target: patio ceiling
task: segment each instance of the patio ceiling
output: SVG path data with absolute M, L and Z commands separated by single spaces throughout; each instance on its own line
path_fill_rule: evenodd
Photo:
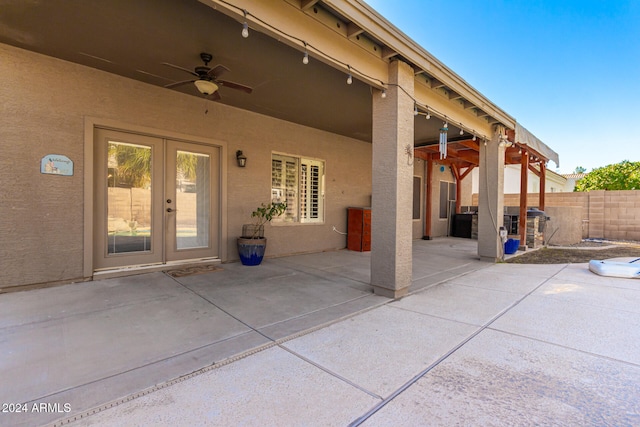
M 309 65 L 302 64 L 302 53 L 266 35 L 253 30 L 246 40 L 241 35 L 242 26 L 235 20 L 196 0 L 114 0 L 110 1 L 66 0 L 31 1 L 5 0 L 0 8 L 0 42 L 161 87 L 174 82 L 190 79 L 189 74 L 162 64 L 169 63 L 188 69 L 201 65 L 200 52 L 207 52 L 214 55 L 210 65 L 222 64 L 231 69 L 222 78 L 254 88 L 251 95 L 224 87 L 220 89 L 220 103 L 371 142 L 371 93 L 369 85 L 354 79 L 353 85 L 347 85 L 345 74 L 311 57 Z M 204 98 L 191 83 L 173 89 L 198 98 Z
M 214 55 L 210 65 L 222 64 L 231 69 L 222 78 L 254 88 L 251 95 L 224 87 L 220 89 L 220 103 L 362 140 L 372 141 L 371 86 L 356 77 L 352 85 L 347 85 L 345 73 L 314 57 L 312 51 L 309 65 L 302 64 L 302 52 L 266 34 L 251 29 L 249 39 L 240 36 L 241 25 L 237 20 L 215 9 L 215 5 L 193 0 L 114 0 L 110 1 L 64 0 L 35 1 L 5 0 L 0 10 L 0 42 L 161 87 L 190 78 L 187 73 L 162 64 L 168 63 L 188 69 L 201 65 L 200 52 L 207 52 Z M 415 68 L 418 81 L 436 91 L 446 91 L 451 102 L 469 102 L 451 88 L 459 83 L 458 93 L 466 91 L 468 87 L 454 79 L 447 85 L 425 71 L 423 67 L 378 40 L 338 11 L 336 2 L 301 1 L 299 8 L 319 20 L 336 19 L 346 24 L 346 36 L 360 47 L 372 45 L 386 61 L 396 58 L 409 62 Z M 440 119 L 424 120 L 424 114 L 415 118 L 415 145 L 437 140 Z M 204 97 L 190 83 L 173 89 L 198 98 Z M 482 110 L 464 107 L 476 117 L 485 117 L 488 122 L 498 122 Z M 450 125 L 450 135 L 457 135 L 460 129 Z M 469 147 L 455 149 L 463 158 Z M 453 73 L 438 62 L 440 69 Z M 288 1 L 295 8 L 296 1 Z

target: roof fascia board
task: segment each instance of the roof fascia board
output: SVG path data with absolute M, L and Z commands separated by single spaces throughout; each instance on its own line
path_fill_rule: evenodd
M 509 128 L 514 129 L 516 120 L 493 103 L 440 61 L 387 20 L 362 0 L 323 0 L 323 2 L 353 22 L 368 33 L 372 34 L 391 49 L 415 64 L 423 70 L 444 83 L 454 91 L 486 112 Z
M 427 105 L 432 116 L 430 120 L 439 120 L 433 114 L 444 114 L 451 124 L 456 126 L 462 123 L 467 130 L 475 132 L 477 137 L 483 137 L 489 139 L 492 134 L 492 124 L 482 117 L 477 116 L 464 109 L 459 108 L 445 96 L 435 96 L 432 89 L 423 84 L 416 83 L 414 89 L 414 96 L 420 101 L 429 100 L 423 103 Z
M 269 25 L 247 16 L 250 29 L 264 33 L 277 40 L 299 50 L 304 52 L 304 46 L 301 41 L 285 36 L 281 31 L 305 42 L 310 46 L 308 50 L 310 58 L 319 60 L 335 68 L 347 71 L 349 65 L 352 69 L 354 78 L 364 81 L 377 88 L 382 88 L 381 82 L 388 82 L 388 62 L 361 49 L 354 49 L 354 45 L 347 37 L 329 29 L 323 24 L 309 15 L 299 7 L 294 6 L 287 1 L 260 1 L 238 0 L 227 1 L 215 0 L 198 0 L 202 3 L 241 22 L 245 21 L 242 10 L 246 10 Z M 239 26 L 238 37 L 241 37 L 240 32 L 241 26 Z M 319 52 L 326 52 L 329 57 Z

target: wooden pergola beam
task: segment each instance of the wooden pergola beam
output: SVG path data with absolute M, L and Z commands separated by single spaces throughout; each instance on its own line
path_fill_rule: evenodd
M 534 167 L 532 163 L 529 163 L 528 168 L 531 172 L 539 178 L 540 178 L 541 175 L 539 170 Z
M 523 151 L 521 161 L 520 203 L 519 212 L 519 224 L 520 246 L 522 248 L 526 248 L 526 236 L 527 214 L 528 170 L 529 159 L 528 152 Z
M 471 164 L 467 169 L 460 177 L 461 181 L 462 180 L 468 175 L 470 174 L 475 167 L 476 165 Z
M 540 162 L 540 178 L 539 201 L 539 209 L 543 211 L 544 211 L 545 207 L 545 203 L 546 181 L 546 166 L 545 162 Z
M 426 178 L 425 211 L 425 229 L 423 239 L 426 240 L 431 240 L 432 236 L 432 197 L 432 187 L 433 165 L 433 155 L 427 153 L 426 164 L 425 162 L 426 170 Z

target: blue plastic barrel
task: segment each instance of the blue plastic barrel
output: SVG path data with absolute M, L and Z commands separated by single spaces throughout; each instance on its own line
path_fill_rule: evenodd
M 504 249 L 504 253 L 507 254 L 514 254 L 517 250 L 519 246 L 520 240 L 518 239 L 514 239 L 510 238 L 505 242 Z

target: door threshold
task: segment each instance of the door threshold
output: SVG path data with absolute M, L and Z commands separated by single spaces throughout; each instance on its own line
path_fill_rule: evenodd
M 218 258 L 204 258 L 200 259 L 196 259 L 173 261 L 162 264 L 137 265 L 110 269 L 95 270 L 93 274 L 93 280 L 98 280 L 136 275 L 174 269 L 178 267 L 187 267 L 205 264 L 221 264 L 221 260 Z

